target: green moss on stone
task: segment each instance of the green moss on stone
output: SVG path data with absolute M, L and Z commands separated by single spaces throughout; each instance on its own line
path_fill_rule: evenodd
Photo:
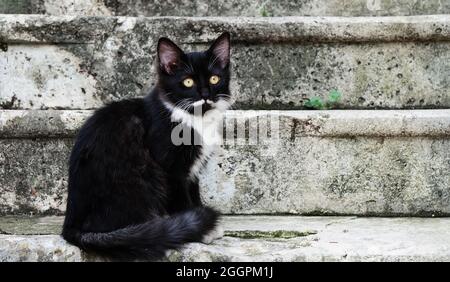
M 225 231 L 225 236 L 234 237 L 245 239 L 262 239 L 273 238 L 288 239 L 300 237 L 304 237 L 310 235 L 317 234 L 317 231 L 310 230 L 304 231 L 293 231 L 283 230 L 265 231 L 247 230 L 242 231 Z

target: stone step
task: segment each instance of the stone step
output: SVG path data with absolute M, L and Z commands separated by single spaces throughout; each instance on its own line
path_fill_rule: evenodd
M 155 77 L 153 67 L 157 38 L 167 36 L 180 43 L 187 50 L 203 49 L 224 30 L 231 31 L 233 44 L 233 72 L 231 88 L 236 100 L 236 109 L 303 109 L 311 98 L 320 98 L 325 105 L 331 93 L 340 92 L 341 100 L 327 107 L 347 109 L 387 109 L 450 108 L 450 15 L 398 17 L 267 17 L 254 18 L 232 17 L 200 18 L 178 17 L 103 17 L 12 15 L 0 15 L 0 109 L 93 109 L 109 101 L 127 97 L 140 96 L 143 89 L 153 85 Z
M 216 2 L 204 0 L 184 1 L 134 0 L 85 0 L 81 1 L 67 0 L 43 0 L 39 1 L 31 0 L 0 0 L 0 13 L 33 14 L 66 15 L 92 15 L 107 16 L 111 15 L 130 16 L 247 16 L 263 17 L 272 16 L 402 16 L 432 14 L 450 14 L 450 2 L 441 0 L 411 0 L 407 1 L 385 0 L 303 0 L 296 1 L 288 0 L 232 0 Z
M 225 118 L 225 141 L 209 164 L 201 178 L 202 194 L 204 202 L 227 214 L 273 214 L 284 213 L 316 215 L 326 214 L 339 215 L 369 215 L 386 216 L 405 215 L 428 216 L 450 214 L 450 109 L 444 110 L 389 110 L 277 111 L 228 111 Z M 92 111 L 56 111 L 0 110 L 0 214 L 63 214 L 65 208 L 67 176 L 67 160 L 76 130 Z M 264 125 L 269 123 L 270 138 L 253 138 L 256 127 L 263 133 Z M 246 138 L 233 140 L 235 128 L 237 132 L 246 132 Z
M 183 250 L 171 252 L 165 261 L 279 261 L 450 261 L 450 218 L 370 218 L 348 217 L 311 217 L 289 216 L 225 216 L 222 221 L 226 236 L 208 245 L 197 243 L 188 244 Z M 0 235 L 0 261 L 101 261 L 106 259 L 83 253 L 77 248 L 66 243 L 59 235 L 62 217 L 31 218 L 17 217 L 0 217 L 0 229 L 4 235 Z

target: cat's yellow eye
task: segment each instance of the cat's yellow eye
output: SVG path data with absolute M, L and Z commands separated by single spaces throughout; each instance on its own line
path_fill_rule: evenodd
M 183 80 L 183 84 L 184 86 L 189 88 L 193 86 L 194 84 L 194 83 L 193 79 L 189 78 L 187 78 Z
M 212 75 L 209 80 L 210 84 L 214 85 L 218 83 L 220 80 L 219 76 L 215 75 Z

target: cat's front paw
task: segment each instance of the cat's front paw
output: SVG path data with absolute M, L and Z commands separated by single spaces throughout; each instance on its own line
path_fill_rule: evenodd
M 201 241 L 202 243 L 206 244 L 210 244 L 216 239 L 222 238 L 224 235 L 224 231 L 222 227 L 221 226 L 217 226 L 217 227 L 208 233 L 209 234 L 204 235 Z

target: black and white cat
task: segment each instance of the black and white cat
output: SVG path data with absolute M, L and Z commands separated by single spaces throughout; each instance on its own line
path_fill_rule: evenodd
M 66 215 L 62 235 L 69 242 L 87 251 L 92 251 L 119 259 L 158 259 L 164 256 L 166 250 L 180 248 L 184 243 L 203 241 L 215 234 L 219 215 L 214 209 L 202 205 L 199 192 L 198 175 L 211 153 L 210 146 L 205 143 L 178 144 L 174 142 L 173 129 L 180 125 L 184 127 L 184 133 L 207 142 L 212 131 L 216 131 L 222 114 L 232 103 L 229 89 L 230 71 L 230 33 L 223 33 L 206 52 L 185 53 L 168 38 L 161 38 L 158 43 L 158 80 L 154 89 L 144 98 L 130 99 L 111 103 L 96 111 L 81 128 L 70 157 L 68 197 Z

